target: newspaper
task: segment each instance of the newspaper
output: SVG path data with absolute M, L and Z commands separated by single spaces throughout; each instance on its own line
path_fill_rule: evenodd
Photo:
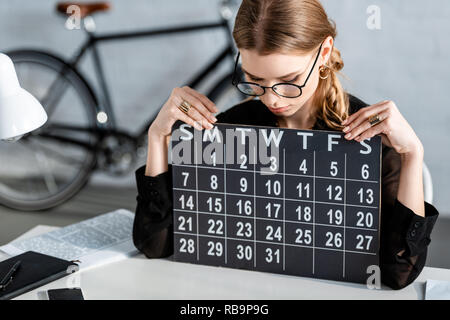
M 103 214 L 93 218 L 33 237 L 20 240 L 15 240 L 5 245 L 0 247 L 3 252 L 13 256 L 29 251 L 33 251 L 38 252 L 70 261 L 75 260 L 79 260 L 80 269 L 84 269 L 116 261 L 127 258 L 138 253 L 132 241 L 132 230 L 134 217 L 134 213 L 124 209 L 120 209 L 115 211 Z

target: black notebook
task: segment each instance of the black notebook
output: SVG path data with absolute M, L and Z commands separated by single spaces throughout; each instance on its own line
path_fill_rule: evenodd
M 32 251 L 28 251 L 24 253 L 0 262 L 0 278 L 6 275 L 10 269 L 16 262 L 20 260 L 21 264 L 11 283 L 3 290 L 0 289 L 0 300 L 5 300 L 10 299 L 65 276 L 78 270 L 78 266 L 76 263 L 47 255 Z

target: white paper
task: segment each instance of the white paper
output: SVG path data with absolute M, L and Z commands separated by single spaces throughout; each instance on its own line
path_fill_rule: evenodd
M 123 259 L 138 253 L 132 241 L 132 233 L 134 214 L 126 209 L 120 209 L 115 211 L 103 214 L 93 218 L 33 237 L 19 240 L 15 240 L 6 245 L 0 247 L 0 250 L 10 255 L 17 255 L 27 251 L 33 251 L 38 252 L 67 260 L 79 260 L 80 269 L 85 269 Z
M 450 281 L 431 280 L 427 280 L 426 285 L 425 301 L 426 300 L 450 300 Z

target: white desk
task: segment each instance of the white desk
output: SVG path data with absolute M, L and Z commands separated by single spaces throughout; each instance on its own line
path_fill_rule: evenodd
M 406 288 L 396 291 L 383 286 L 381 290 L 370 290 L 364 285 L 350 283 L 281 275 L 267 273 L 197 265 L 170 261 L 169 259 L 147 259 L 142 254 L 132 258 L 79 272 L 76 279 L 75 274 L 55 281 L 18 297 L 15 299 L 38 299 L 38 292 L 50 289 L 68 287 L 72 283 L 80 283 L 85 299 L 220 299 L 331 299 L 424 299 L 426 279 L 446 280 L 450 282 L 450 270 L 426 267 L 416 281 Z M 39 233 L 40 225 L 27 235 Z M 49 231 L 49 228 L 45 229 L 41 227 L 40 231 Z

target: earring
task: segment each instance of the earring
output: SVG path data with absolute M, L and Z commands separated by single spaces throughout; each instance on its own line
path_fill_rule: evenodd
M 321 65 L 323 66 L 320 66 L 319 71 L 319 78 L 323 80 L 327 79 L 329 75 L 331 70 L 330 69 L 328 66 L 325 65 Z M 326 74 L 326 76 L 321 75 L 324 74 L 325 71 L 327 71 Z

